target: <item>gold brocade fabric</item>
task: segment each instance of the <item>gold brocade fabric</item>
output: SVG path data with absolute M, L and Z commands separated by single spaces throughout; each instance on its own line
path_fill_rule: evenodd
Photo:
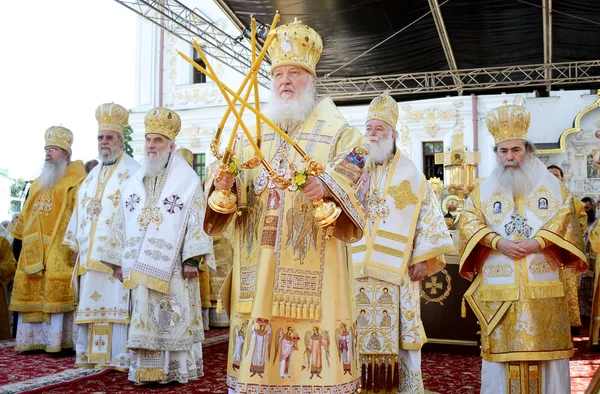
M 567 303 L 569 310 L 569 318 L 571 327 L 581 327 L 582 325 L 579 305 L 578 288 L 578 283 L 579 277 L 568 272 L 565 272 L 565 295 Z
M 537 291 L 551 282 L 528 282 L 527 269 L 531 270 L 534 263 L 528 264 L 526 259 L 515 261 L 508 270 L 515 271 L 516 300 L 501 301 L 483 300 L 486 294 L 482 292 L 483 272 L 488 256 L 501 253 L 491 249 L 491 242 L 484 242 L 484 238 L 491 234 L 498 235 L 487 226 L 485 217 L 480 207 L 479 192 L 477 189 L 472 192 L 461 215 L 459 228 L 461 237 L 460 258 L 460 274 L 470 280 L 479 272 L 474 282 L 465 295 L 481 324 L 481 353 L 485 360 L 495 362 L 550 360 L 569 358 L 573 353 L 569 323 L 569 309 L 564 295 L 557 293 Z M 546 265 L 539 265 L 538 269 L 553 272 L 555 266 L 564 266 L 576 272 L 586 269 L 584 258 L 581 230 L 571 197 L 566 197 L 552 218 L 544 223 L 535 236 L 541 238 L 546 245 L 542 252 L 547 261 Z M 522 210 L 522 202 L 515 200 L 515 206 Z M 561 269 L 558 276 L 564 281 L 564 276 Z M 503 272 L 497 270 L 497 276 L 504 276 Z
M 211 308 L 211 302 L 210 295 L 211 291 L 210 287 L 211 277 L 210 270 L 205 266 L 203 270 L 202 268 L 199 273 L 200 291 L 201 300 L 202 308 Z
M 10 310 L 21 312 L 56 313 L 68 312 L 75 310 L 74 294 L 70 284 L 73 267 L 72 254 L 69 248 L 61 244 L 74 207 L 79 184 L 85 179 L 86 174 L 82 161 L 76 161 L 69 164 L 65 175 L 51 191 L 51 211 L 35 209 L 41 196 L 45 194 L 38 187 L 38 179 L 32 184 L 30 193 L 13 234 L 15 238 L 23 240 L 23 247 L 19 260 L 15 277 Z
M 231 215 L 227 217 L 208 210 L 204 227 L 211 236 L 222 232 L 234 217 L 234 252 L 230 310 L 231 330 L 227 384 L 239 393 L 267 392 L 274 394 L 294 392 L 309 394 L 332 392 L 343 394 L 356 392 L 359 374 L 357 367 L 355 312 L 353 290 L 354 286 L 347 243 L 360 239 L 366 215 L 353 187 L 361 176 L 357 163 L 367 166 L 366 157 L 349 156 L 345 153 L 365 142 L 364 138 L 356 129 L 349 127 L 331 100 L 325 98 L 313 111 L 304 125 L 283 125 L 290 135 L 313 158 L 324 165 L 330 162 L 321 178 L 343 213 L 336 221 L 334 230 L 317 228 L 314 223 L 312 203 L 304 199 L 302 193 L 269 187 L 269 181 L 261 167 L 243 173 L 236 186 L 241 216 Z M 283 154 L 302 168 L 301 158 L 268 127 L 263 134 L 262 151 L 274 167 L 284 166 Z M 240 159 L 247 160 L 253 152 L 246 149 Z M 334 235 L 330 240 L 325 239 L 328 233 Z
M 9 318 L 6 299 L 4 286 L 6 286 L 14 276 L 17 264 L 9 241 L 0 235 L 0 340 L 9 339 L 12 337 L 10 330 Z
M 597 226 L 589 232 L 589 241 L 591 250 L 596 254 L 596 260 L 590 264 L 594 263 L 596 267 L 595 268 L 593 303 L 590 318 L 590 327 L 589 338 L 590 344 L 595 345 L 599 345 L 600 329 L 600 287 L 598 284 L 599 279 L 598 264 L 598 256 L 600 256 L 600 226 Z

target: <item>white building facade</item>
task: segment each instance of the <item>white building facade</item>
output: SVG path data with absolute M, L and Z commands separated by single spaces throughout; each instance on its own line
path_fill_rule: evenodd
M 210 80 L 194 84 L 193 67 L 178 55 L 176 51 L 181 51 L 190 57 L 194 56 L 192 46 L 148 21 L 140 18 L 137 26 L 136 101 L 129 121 L 134 131 L 132 144 L 135 158 L 139 160 L 143 157 L 144 135 L 144 116 L 149 109 L 159 106 L 168 107 L 178 112 L 182 120 L 182 130 L 176 140 L 177 146 L 189 148 L 196 156 L 197 163 L 205 167 L 215 160 L 210 152 L 209 145 L 226 110 L 227 106 L 216 84 Z M 533 92 L 524 95 L 526 99 L 525 105 L 532 115 L 528 138 L 535 144 L 552 144 L 557 145 L 540 151 L 539 156 L 547 165 L 555 164 L 564 169 L 567 187 L 579 198 L 585 195 L 596 198 L 600 192 L 600 112 L 597 95 L 589 90 L 572 91 L 551 91 L 548 97 L 538 98 Z M 482 160 L 478 168 L 478 177 L 486 177 L 496 166 L 493 150 L 493 140 L 485 125 L 485 118 L 488 112 L 505 102 L 512 103 L 516 94 L 472 95 L 399 102 L 398 146 L 429 176 L 432 153 L 449 150 L 452 133 L 462 132 L 467 149 L 482 151 Z M 190 0 L 185 2 L 188 7 L 196 9 L 220 28 L 236 38 L 241 33 L 220 7 L 211 0 Z M 236 91 L 244 77 L 239 72 L 209 57 L 220 79 Z M 363 132 L 368 105 L 339 107 L 349 123 Z M 234 124 L 234 116 L 230 115 L 222 136 L 222 146 L 226 143 Z M 269 90 L 260 87 L 260 100 L 264 106 L 269 101 Z M 243 116 L 249 126 L 255 124 L 254 116 L 247 110 Z M 325 40 L 324 51 L 328 50 Z

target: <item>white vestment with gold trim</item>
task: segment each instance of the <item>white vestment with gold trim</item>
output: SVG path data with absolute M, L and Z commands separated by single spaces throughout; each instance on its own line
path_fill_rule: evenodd
M 112 269 L 100 262 L 110 228 L 115 219 L 123 190 L 131 176 L 141 166 L 134 159 L 122 153 L 113 165 L 100 164 L 93 169 L 79 188 L 76 204 L 63 243 L 78 254 L 78 260 L 76 278 L 78 277 L 78 302 L 75 317 L 74 339 L 76 350 L 76 366 L 107 367 L 125 370 L 129 367 L 129 355 L 126 348 L 127 330 L 129 322 L 129 291 L 123 288 L 122 283 L 112 275 Z
M 183 383 L 203 376 L 202 342 L 204 337 L 199 283 L 198 279 L 183 279 L 183 262 L 190 258 L 213 253 L 212 241 L 203 230 L 204 212 L 204 198 L 197 175 L 178 153 L 173 153 L 164 172 L 157 177 L 149 178 L 143 176 L 143 168 L 137 172 L 126 190 L 108 241 L 109 246 L 101 257 L 107 263 L 122 267 L 125 287 L 131 288 L 132 305 L 131 320 L 127 344 L 132 353 L 128 379 L 137 382 L 157 382 L 166 383 L 172 381 Z M 145 222 L 144 212 L 152 212 L 151 222 Z M 171 267 L 165 278 L 166 267 Z
M 400 393 L 424 393 L 421 371 L 421 347 L 427 341 L 420 316 L 421 282 L 411 281 L 408 273 L 409 267 L 421 262 L 427 262 L 427 274 L 432 275 L 443 269 L 445 265 L 443 254 L 454 250 L 454 245 L 446 227 L 439 203 L 429 183 L 410 159 L 397 152 L 392 160 L 382 165 L 371 165 L 371 179 L 367 210 L 369 214 L 369 225 L 364 238 L 353 246 L 353 256 L 358 317 L 358 344 L 361 363 L 367 375 L 372 372 L 372 378 L 366 377 L 364 389 L 369 390 L 376 386 L 381 389 L 396 379 L 386 376 L 393 371 L 399 371 L 398 387 L 394 388 Z M 385 374 L 380 373 L 382 367 L 386 369 Z M 392 367 L 397 361 L 398 369 Z

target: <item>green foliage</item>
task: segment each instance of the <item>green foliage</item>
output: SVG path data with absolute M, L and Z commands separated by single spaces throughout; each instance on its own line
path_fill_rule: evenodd
M 10 196 L 18 198 L 21 197 L 21 194 L 26 183 L 25 179 L 19 178 L 18 179 L 14 179 L 12 184 L 10 187 Z
M 124 126 L 124 149 L 125 153 L 131 157 L 133 157 L 133 149 L 130 144 L 132 140 L 132 138 L 133 130 L 129 124 L 128 124 Z

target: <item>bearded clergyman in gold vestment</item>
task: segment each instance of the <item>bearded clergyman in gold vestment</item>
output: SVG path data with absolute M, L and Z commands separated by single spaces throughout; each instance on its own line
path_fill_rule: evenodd
M 454 245 L 446 227 L 440 205 L 430 185 L 421 171 L 417 169 L 413 162 L 396 148 L 395 141 L 397 134 L 395 127 L 398 117 L 398 106 L 393 98 L 385 93 L 373 100 L 369 108 L 366 125 L 366 135 L 370 143 L 370 187 L 367 195 L 361 197 L 367 200 L 368 225 L 364 238 L 352 247 L 358 311 L 368 318 L 359 322 L 357 336 L 362 378 L 363 392 L 392 392 L 400 394 L 415 394 L 424 393 L 421 370 L 421 347 L 427 340 L 421 318 L 421 280 L 442 270 L 445 266 L 444 253 L 454 252 Z
M 59 352 L 64 348 L 72 348 L 73 312 L 75 308 L 74 292 L 70 285 L 74 265 L 71 250 L 61 244 L 74 207 L 78 188 L 86 176 L 82 161 L 70 162 L 73 136 L 70 130 L 60 126 L 48 128 L 45 134 L 45 147 L 46 157 L 41 176 L 32 183 L 28 197 L 12 235 L 17 239 L 22 240 L 22 248 L 15 277 L 11 301 L 9 309 L 18 312 L 18 324 L 15 351 L 44 350 L 48 352 Z
M 587 270 L 587 263 L 583 248 L 582 233 L 573 198 L 559 181 L 547 171 L 543 163 L 533 155 L 534 147 L 526 139 L 530 118 L 529 112 L 522 105 L 504 105 L 493 110 L 487 115 L 486 124 L 495 139 L 498 166 L 486 180 L 470 194 L 460 219 L 459 227 L 461 238 L 460 275 L 474 281 L 465 296 L 479 320 L 481 328 L 482 382 L 481 393 L 570 393 L 569 358 L 574 354 L 570 333 L 569 309 L 565 295 L 564 271 L 569 270 L 575 273 Z
M 238 195 L 238 216 L 234 213 L 226 216 L 208 208 L 205 221 L 206 232 L 211 235 L 223 232 L 231 220 L 235 220 L 234 262 L 230 297 L 224 294 L 225 307 L 230 300 L 231 336 L 226 384 L 236 393 L 354 393 L 358 387 L 359 375 L 355 340 L 348 341 L 345 333 L 352 332 L 355 339 L 355 312 L 353 304 L 353 281 L 347 244 L 360 240 L 365 222 L 365 210 L 357 196 L 364 171 L 368 168 L 367 151 L 362 145 L 366 141 L 358 130 L 349 126 L 330 98 L 315 101 L 315 68 L 322 50 L 322 39 L 313 29 L 297 22 L 277 27 L 276 36 L 270 49 L 273 83 L 270 117 L 315 160 L 324 165 L 328 163 L 323 174 L 317 177 L 308 177 L 303 190 L 295 190 L 294 186 L 281 191 L 270 179 L 263 167 L 245 171 L 237 178 L 228 173 L 216 182 L 207 182 L 209 192 L 231 188 Z M 274 169 L 284 176 L 291 177 L 288 161 L 296 164 L 300 170 L 305 165 L 294 149 L 270 128 L 264 126 L 261 150 Z M 342 210 L 333 227 L 320 228 L 315 225 L 313 201 L 322 197 L 335 201 Z M 240 140 L 238 154 L 242 162 L 251 158 L 254 153 L 246 140 Z M 348 347 L 337 345 L 342 340 Z

